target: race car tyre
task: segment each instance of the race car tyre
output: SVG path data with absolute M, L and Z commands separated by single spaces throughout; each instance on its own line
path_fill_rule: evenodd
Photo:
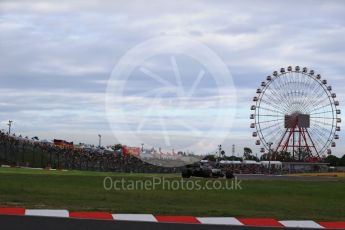
M 234 177 L 233 173 L 231 172 L 226 172 L 225 176 L 226 176 L 227 179 L 233 179 Z
M 190 170 L 183 170 L 182 173 L 182 177 L 185 178 L 190 178 L 192 173 L 191 172 Z

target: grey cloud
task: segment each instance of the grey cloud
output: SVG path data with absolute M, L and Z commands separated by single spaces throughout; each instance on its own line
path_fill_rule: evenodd
M 3 0 L 0 4 L 0 73 L 1 97 L 0 120 L 13 119 L 18 120 L 17 127 L 21 132 L 52 135 L 54 129 L 66 137 L 71 126 L 76 130 L 70 137 L 80 140 L 88 140 L 93 132 L 104 131 L 110 144 L 113 140 L 104 115 L 103 99 L 107 81 L 115 64 L 130 48 L 152 37 L 160 35 L 175 35 L 190 36 L 199 41 L 203 42 L 218 54 L 228 66 L 233 76 L 238 93 L 238 122 L 233 129 L 234 133 L 227 142 L 234 140 L 242 145 L 253 143 L 246 120 L 250 112 L 248 108 L 257 87 L 272 71 L 288 65 L 300 65 L 307 66 L 322 74 L 333 85 L 335 91 L 342 92 L 345 88 L 343 81 L 345 48 L 343 43 L 345 35 L 345 2 L 340 0 L 324 1 L 277 1 L 273 0 L 257 1 L 204 1 L 174 2 L 148 1 L 144 4 L 140 1 L 81 1 L 49 1 L 35 0 L 25 1 Z M 209 81 L 201 82 L 200 96 L 193 101 L 193 106 L 199 105 L 202 99 L 207 101 L 215 93 L 213 85 Z M 190 85 L 193 81 L 197 67 L 180 58 L 180 68 L 184 75 L 185 84 Z M 142 91 L 151 84 L 156 84 L 136 73 L 130 83 L 130 92 Z M 164 59 L 152 60 L 154 68 L 169 79 L 173 79 Z M 344 94 L 338 94 L 341 102 L 344 98 Z M 149 103 L 150 97 L 142 98 Z M 341 146 L 338 151 L 341 152 L 345 146 Z M 28 120 L 32 124 L 23 124 Z

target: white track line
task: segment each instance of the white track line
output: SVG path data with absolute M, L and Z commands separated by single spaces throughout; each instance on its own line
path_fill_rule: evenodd
M 240 226 L 238 225 L 243 225 L 240 221 L 235 218 L 231 217 L 197 217 L 198 221 L 202 224 L 208 224 L 225 225 L 235 225 Z
M 290 227 L 305 228 L 323 228 L 322 226 L 317 223 L 313 221 L 306 220 L 304 221 L 278 221 L 286 227 Z
M 65 210 L 57 210 L 39 209 L 28 209 L 26 210 L 25 211 L 25 215 L 30 216 L 38 216 L 55 217 L 69 217 L 69 211 Z
M 154 216 L 150 214 L 112 214 L 114 220 L 131 221 L 135 221 L 152 222 L 158 222 Z

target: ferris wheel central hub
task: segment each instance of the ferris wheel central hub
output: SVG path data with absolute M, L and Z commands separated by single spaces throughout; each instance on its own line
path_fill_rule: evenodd
M 310 128 L 310 115 L 307 114 L 295 113 L 291 115 L 285 115 L 285 128 L 294 128 L 298 127 L 303 128 Z

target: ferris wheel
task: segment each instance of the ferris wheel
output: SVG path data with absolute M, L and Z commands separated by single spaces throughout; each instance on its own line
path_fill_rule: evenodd
M 341 120 L 340 115 L 339 102 L 336 95 L 328 84 L 327 80 L 322 78 L 320 74 L 315 74 L 313 70 L 309 70 L 305 67 L 301 69 L 298 65 L 293 69 L 290 65 L 287 69 L 281 68 L 279 72 L 275 71 L 261 83 L 261 87 L 256 90 L 257 95 L 253 99 L 254 105 L 251 106 L 252 114 L 249 116 L 252 121 L 250 127 L 256 130 L 251 134 L 256 140 L 256 145 L 262 145 L 261 152 L 263 153 L 267 150 L 277 153 L 284 152 L 289 152 L 294 160 L 305 160 L 313 158 L 319 158 L 326 153 L 332 154 L 330 147 L 336 147 L 335 139 L 339 139 L 340 126 Z

